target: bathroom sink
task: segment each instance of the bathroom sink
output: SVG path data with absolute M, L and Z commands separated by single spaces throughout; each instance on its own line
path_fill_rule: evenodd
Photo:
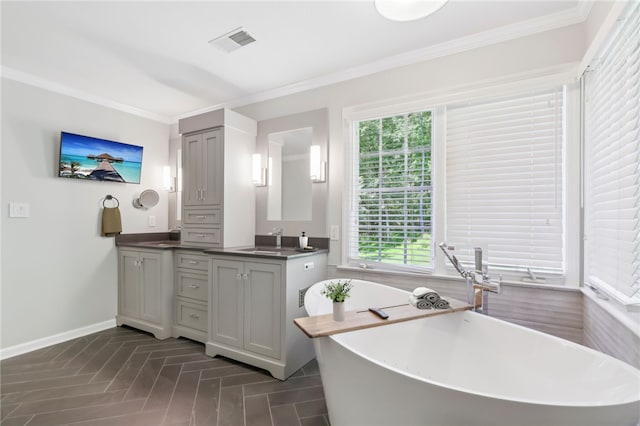
M 165 240 L 161 241 L 149 241 L 141 242 L 138 244 L 153 247 L 172 247 L 180 244 L 180 242 L 178 241 L 174 241 L 170 240 L 168 241 Z
M 270 249 L 253 247 L 251 248 L 241 249 L 237 251 L 239 251 L 246 252 L 256 254 L 275 255 L 277 255 L 281 254 L 281 251 L 277 249 Z

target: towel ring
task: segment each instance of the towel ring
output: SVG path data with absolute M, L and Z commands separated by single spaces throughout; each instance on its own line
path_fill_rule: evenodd
M 105 203 L 108 200 L 115 200 L 116 204 L 115 208 L 118 208 L 119 206 L 119 200 L 115 197 L 109 194 L 110 195 L 106 195 L 106 196 L 102 203 L 104 208 L 106 208 Z

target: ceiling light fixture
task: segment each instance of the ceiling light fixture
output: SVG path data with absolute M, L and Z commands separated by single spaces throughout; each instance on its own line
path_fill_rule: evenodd
M 410 21 L 419 19 L 427 16 L 435 12 L 443 6 L 449 0 L 374 0 L 376 10 L 385 18 L 396 21 Z

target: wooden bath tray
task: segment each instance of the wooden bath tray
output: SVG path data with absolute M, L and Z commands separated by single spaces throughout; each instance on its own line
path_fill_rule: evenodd
M 437 309 L 421 310 L 409 304 L 390 306 L 381 308 L 390 316 L 386 320 L 367 310 L 345 312 L 345 320 L 340 322 L 334 321 L 332 313 L 318 316 L 295 318 L 294 322 L 308 337 L 313 338 L 327 336 L 334 334 L 352 331 L 417 319 L 435 316 L 472 309 L 472 305 L 453 299 L 447 299 L 450 305 L 450 309 Z

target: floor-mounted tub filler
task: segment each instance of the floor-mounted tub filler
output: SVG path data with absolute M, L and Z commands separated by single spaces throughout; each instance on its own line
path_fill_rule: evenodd
M 381 425 L 458 425 L 462 426 L 481 425 L 553 425 L 637 425 L 640 420 L 640 371 L 619 360 L 577 344 L 471 311 L 464 311 L 433 317 L 386 325 L 313 339 L 332 426 Z M 395 288 L 365 281 L 352 280 L 354 287 L 346 303 L 346 310 L 390 306 L 406 303 L 410 293 Z M 328 314 L 332 308 L 331 301 L 319 293 L 327 280 L 312 286 L 305 295 L 305 308 L 310 316 Z

